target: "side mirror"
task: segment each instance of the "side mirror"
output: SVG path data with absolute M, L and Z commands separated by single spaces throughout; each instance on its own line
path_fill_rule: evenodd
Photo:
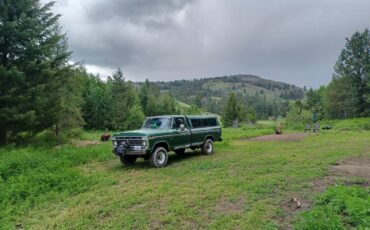
M 184 124 L 180 124 L 179 128 L 180 126 L 180 130 L 184 130 L 185 129 L 185 125 Z

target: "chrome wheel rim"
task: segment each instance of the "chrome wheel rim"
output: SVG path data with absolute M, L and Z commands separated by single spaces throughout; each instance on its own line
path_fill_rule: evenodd
M 162 164 L 165 162 L 165 157 L 166 159 L 165 153 L 162 151 L 158 152 L 157 155 L 156 160 L 157 158 L 157 163 L 161 165 Z
M 211 142 L 208 142 L 206 146 L 207 151 L 208 153 L 212 152 L 213 148 L 213 146 Z

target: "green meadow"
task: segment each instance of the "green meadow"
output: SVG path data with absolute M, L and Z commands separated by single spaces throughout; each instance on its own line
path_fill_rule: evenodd
M 0 149 L 0 228 L 5 229 L 165 229 L 279 229 L 283 228 L 312 229 L 326 229 L 353 228 L 366 229 L 369 225 L 369 189 L 362 186 L 350 185 L 342 185 L 340 180 L 337 187 L 331 187 L 324 193 L 316 192 L 312 182 L 325 177 L 329 168 L 341 160 L 353 157 L 370 157 L 370 131 L 365 129 L 351 130 L 351 126 L 347 129 L 340 128 L 307 135 L 299 141 L 255 141 L 247 138 L 274 133 L 270 122 L 263 122 L 253 128 L 249 127 L 223 129 L 224 141 L 215 145 L 215 154 L 211 156 L 202 156 L 199 151 L 189 151 L 183 158 L 171 153 L 168 166 L 160 169 L 150 167 L 149 163 L 141 159 L 132 167 L 123 166 L 111 152 L 111 142 L 99 143 L 88 140 L 98 140 L 99 132 L 83 133 L 81 140 L 77 140 L 73 143 L 53 146 L 46 145 L 38 147 L 25 146 L 21 147 L 12 146 Z M 291 212 L 283 206 L 295 195 L 314 203 L 302 212 Z

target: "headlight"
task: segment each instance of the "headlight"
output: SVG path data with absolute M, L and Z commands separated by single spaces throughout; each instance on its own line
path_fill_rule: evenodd
M 147 146 L 147 141 L 145 140 L 143 140 L 142 144 L 143 146 Z
M 114 140 L 113 142 L 112 142 L 114 146 L 117 146 L 118 142 Z

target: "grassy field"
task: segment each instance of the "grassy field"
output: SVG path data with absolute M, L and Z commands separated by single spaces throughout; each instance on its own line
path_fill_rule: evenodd
M 125 167 L 112 155 L 110 143 L 97 144 L 93 142 L 84 142 L 54 147 L 11 147 L 0 149 L 0 228 L 5 229 L 25 228 L 30 229 L 99 229 L 103 228 L 124 229 L 195 229 L 203 228 L 218 229 L 268 229 L 287 228 L 289 219 L 284 218 L 287 214 L 282 205 L 295 194 L 309 200 L 314 198 L 312 181 L 327 175 L 327 169 L 343 158 L 358 156 L 370 157 L 370 131 L 331 130 L 318 134 L 308 134 L 303 140 L 293 142 L 279 141 L 269 141 L 263 142 L 246 140 L 247 138 L 272 133 L 273 129 L 262 126 L 258 128 L 223 129 L 224 142 L 216 144 L 216 153 L 211 156 L 203 156 L 198 152 L 189 152 L 185 157 L 178 157 L 171 153 L 168 167 L 160 169 L 151 168 L 148 162 L 141 160 L 131 167 Z M 303 228 L 304 220 L 311 221 L 315 213 L 307 212 L 301 221 L 296 222 L 296 228 Z M 98 133 L 85 133 L 83 139 L 98 139 Z

